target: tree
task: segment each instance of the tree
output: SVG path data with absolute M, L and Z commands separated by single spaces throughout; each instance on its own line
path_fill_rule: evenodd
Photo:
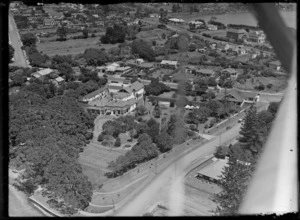
M 230 216 L 237 215 L 239 207 L 246 192 L 248 184 L 253 172 L 253 166 L 248 166 L 242 163 L 238 162 L 237 158 L 230 156 L 229 159 L 229 166 L 224 167 L 221 178 L 219 181 L 221 183 L 219 184 L 222 189 L 220 193 L 214 195 L 213 201 L 217 203 L 217 208 L 215 211 L 216 214 L 222 216 Z
M 86 61 L 88 65 L 100 66 L 109 61 L 109 58 L 106 52 L 99 49 L 89 48 L 90 49 L 86 49 L 83 55 L 83 57 Z
M 84 39 L 88 38 L 88 34 L 89 32 L 87 28 L 84 28 L 82 31 L 82 36 Z
M 63 63 L 62 63 L 58 65 L 58 69 L 59 73 L 66 77 L 66 81 L 70 81 L 73 78 L 74 70 L 73 70 L 71 65 L 65 62 Z
M 58 27 L 56 33 L 59 38 L 61 41 L 65 41 L 67 38 L 68 31 L 66 27 L 62 25 L 63 26 Z
M 156 78 L 152 78 L 150 84 L 145 86 L 146 95 L 152 95 L 156 96 L 165 92 L 166 92 L 170 91 L 170 87 L 166 86 L 164 83 L 158 82 L 160 81 Z
M 110 27 L 107 27 L 105 35 L 103 35 L 100 39 L 101 43 L 106 44 L 111 43 L 109 44 L 122 43 L 125 41 L 126 31 L 126 27 L 121 25 L 115 24 L 114 23 L 113 27 L 109 26 Z
M 114 145 L 116 147 L 120 147 L 121 146 L 121 142 L 120 137 L 117 137 Z
M 31 46 L 35 47 L 36 46 L 37 38 L 33 33 L 25 33 L 27 34 L 23 34 L 21 35 L 21 39 L 22 41 L 24 46 L 33 47 Z
M 275 116 L 278 110 L 281 103 L 282 102 L 271 102 L 268 107 L 268 111 L 272 113 L 273 115 L 274 116 Z
M 147 134 L 152 138 L 153 142 L 156 142 L 156 139 L 159 134 L 160 131 L 159 130 L 160 125 L 159 124 L 155 119 L 151 118 L 150 118 L 147 123 L 148 129 L 146 131 Z
M 206 102 L 205 106 L 209 109 L 210 109 L 211 113 L 210 116 L 215 117 L 217 117 L 219 114 L 220 109 L 223 107 L 222 103 L 219 102 L 215 100 L 210 100 Z
M 258 122 L 257 111 L 256 109 L 253 105 L 246 113 L 243 124 L 240 131 L 240 135 L 239 142 L 243 148 L 249 150 L 252 154 L 253 158 L 255 158 L 260 152 L 262 147 L 262 143 L 261 138 L 259 134 L 258 127 Z
M 195 80 L 195 90 L 197 95 L 201 95 L 205 93 L 208 88 L 206 80 L 202 79 L 203 78 L 199 78 Z
M 13 57 L 14 57 L 14 51 L 15 51 L 13 47 L 9 44 L 9 62 L 11 62 Z
M 154 61 L 155 57 L 155 51 L 151 48 L 151 44 L 148 42 L 144 40 L 140 39 L 137 39 L 133 41 L 131 46 L 132 52 L 136 54 L 140 57 L 149 61 Z
M 143 105 L 139 105 L 138 107 L 137 105 L 136 112 L 136 116 L 143 116 L 147 114 L 147 110 L 145 106 Z
M 195 123 L 197 126 L 200 123 L 204 123 L 206 122 L 208 118 L 211 113 L 211 110 L 209 108 L 205 107 L 199 107 L 201 108 L 191 110 L 188 114 L 186 118 L 187 123 Z
M 214 155 L 216 158 L 221 159 L 225 159 L 225 158 L 229 153 L 229 151 L 228 147 L 224 146 L 218 146 Z
M 173 144 L 171 136 L 165 131 L 163 131 L 156 139 L 156 143 L 158 148 L 161 153 L 166 152 L 172 149 Z

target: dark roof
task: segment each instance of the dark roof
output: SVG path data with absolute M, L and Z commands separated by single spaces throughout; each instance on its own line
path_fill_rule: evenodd
M 240 34 L 244 34 L 246 31 L 242 29 L 233 29 L 226 31 L 228 32 Z
M 105 91 L 106 88 L 104 87 L 100 88 L 99 89 L 88 94 L 83 97 L 82 96 L 82 101 L 84 99 L 88 99 L 92 98 L 101 93 L 104 91 Z

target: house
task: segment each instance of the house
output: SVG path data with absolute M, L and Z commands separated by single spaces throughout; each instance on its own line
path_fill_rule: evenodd
M 248 39 L 251 41 L 258 43 L 263 43 L 265 42 L 266 36 L 263 32 L 264 31 L 250 31 L 249 34 Z
M 247 53 L 247 50 L 242 46 L 237 46 L 232 49 L 233 51 L 234 52 L 238 55 L 243 55 Z
M 245 104 L 253 104 L 259 101 L 260 97 L 260 94 L 256 92 L 247 92 L 234 89 L 233 89 L 226 93 L 223 90 L 222 92 L 217 94 L 215 99 L 218 100 L 225 100 L 226 97 L 226 100 L 242 107 Z
M 42 69 L 32 74 L 31 75 L 36 78 L 43 80 L 45 79 L 45 76 L 49 75 L 51 73 L 56 72 L 52 69 L 48 68 L 44 69 Z
M 228 30 L 226 33 L 226 37 L 236 40 L 241 39 L 242 37 L 245 33 L 246 32 L 242 29 L 231 29 L 233 30 Z
M 64 83 L 62 82 L 66 81 L 61 77 L 58 77 L 56 78 L 55 79 L 55 80 L 59 86 L 60 85 Z
M 106 87 L 102 87 L 95 91 L 86 95 L 80 99 L 80 101 L 85 102 L 86 102 L 86 103 L 94 100 L 104 96 L 109 93 L 108 92 L 108 91 Z
M 228 69 L 223 69 L 220 73 L 220 75 L 224 75 L 231 78 L 232 79 L 236 79 L 239 73 L 235 69 L 231 68 L 226 68 Z
M 120 68 L 120 64 L 116 63 L 113 63 L 106 66 L 106 72 L 109 73 L 114 73 L 119 66 Z
M 207 29 L 209 30 L 213 30 L 213 31 L 217 30 L 217 26 L 215 25 L 207 25 Z
M 143 98 L 144 92 L 144 85 L 137 81 L 132 84 L 126 87 L 121 87 L 115 92 L 110 92 L 106 94 L 92 100 L 88 102 L 87 112 L 94 113 L 102 115 L 124 115 L 134 111 L 137 106 L 138 102 Z
M 226 52 L 232 47 L 228 44 L 229 43 L 225 44 L 218 45 L 218 48 L 217 49 L 222 52 Z
M 270 68 L 271 68 L 278 71 L 281 70 L 281 62 L 277 60 L 278 61 L 273 61 L 268 63 Z
M 203 25 L 205 24 L 201 21 L 190 21 L 189 24 L 194 25 L 195 25 L 195 27 L 196 29 L 201 28 L 202 24 Z
M 215 184 L 219 184 L 219 182 L 221 178 L 224 167 L 228 166 L 228 158 L 222 159 L 213 158 L 211 163 L 200 170 L 199 170 L 195 176 L 195 178 L 208 181 Z
M 59 24 L 59 21 L 55 21 L 54 19 L 50 18 L 45 18 L 44 21 L 44 26 L 54 26 Z
M 151 18 L 159 18 L 161 16 L 159 14 L 153 13 L 148 16 Z
M 123 66 L 125 67 L 116 67 L 115 69 L 115 73 L 118 74 L 122 75 L 128 73 L 132 70 L 132 68 L 128 66 Z
M 161 67 L 164 68 L 177 69 L 179 65 L 179 63 L 180 62 L 176 61 L 162 60 L 160 64 Z
M 195 75 L 205 77 L 214 77 L 215 73 L 214 70 L 210 69 L 196 69 L 194 73 Z
M 172 18 L 168 19 L 169 22 L 177 24 L 183 23 L 186 22 L 182 19 L 175 18 Z
M 187 73 L 194 74 L 196 70 L 196 67 L 192 65 L 189 65 L 185 66 L 185 73 Z

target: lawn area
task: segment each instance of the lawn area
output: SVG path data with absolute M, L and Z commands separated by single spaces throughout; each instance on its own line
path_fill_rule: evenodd
M 76 55 L 82 53 L 88 48 L 102 48 L 109 49 L 113 47 L 117 47 L 117 44 L 111 45 L 113 44 L 101 44 L 101 46 L 99 46 L 99 37 L 95 37 L 97 38 L 77 39 L 76 40 L 58 41 L 52 42 L 38 43 L 36 48 L 49 56 L 60 55 Z
M 164 32 L 167 36 L 171 33 L 169 30 L 165 30 L 157 28 L 154 28 L 156 29 L 146 31 L 142 31 L 137 34 L 136 37 L 139 38 L 151 41 L 154 40 L 159 40 L 159 42 L 162 41 L 160 42 L 164 42 L 167 40 L 163 40 L 161 37 Z
M 262 83 L 265 87 L 265 89 L 261 91 L 264 92 L 279 92 L 283 90 L 287 87 L 287 81 L 286 77 L 282 76 L 283 77 L 264 77 L 260 76 L 262 77 L 252 77 L 254 78 L 254 82 L 252 83 L 251 79 L 249 79 L 243 84 L 241 84 L 237 82 L 234 85 L 235 88 L 247 90 L 254 90 L 254 87 L 260 83 Z M 270 89 L 265 86 L 269 84 L 271 84 L 273 85 Z

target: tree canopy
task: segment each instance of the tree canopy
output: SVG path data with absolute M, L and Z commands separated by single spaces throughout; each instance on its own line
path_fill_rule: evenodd
M 83 57 L 86 61 L 88 65 L 99 66 L 100 66 L 106 63 L 107 62 L 109 62 L 109 58 L 106 52 L 99 49 L 91 48 L 84 50 L 84 52 Z
M 21 39 L 23 43 L 24 46 L 29 46 L 27 47 L 35 46 L 37 41 L 37 37 L 32 33 L 26 33 L 21 35 Z
M 155 59 L 155 52 L 151 47 L 151 43 L 148 42 L 144 40 L 140 39 L 137 39 L 133 41 L 131 46 L 132 52 L 138 55 L 139 57 L 144 59 L 148 61 L 154 61 Z
M 112 27 L 110 26 L 106 28 L 106 33 L 100 39 L 101 43 L 105 44 L 109 44 L 122 43 L 125 41 L 126 31 L 127 28 L 124 26 L 116 24 L 115 23 Z

